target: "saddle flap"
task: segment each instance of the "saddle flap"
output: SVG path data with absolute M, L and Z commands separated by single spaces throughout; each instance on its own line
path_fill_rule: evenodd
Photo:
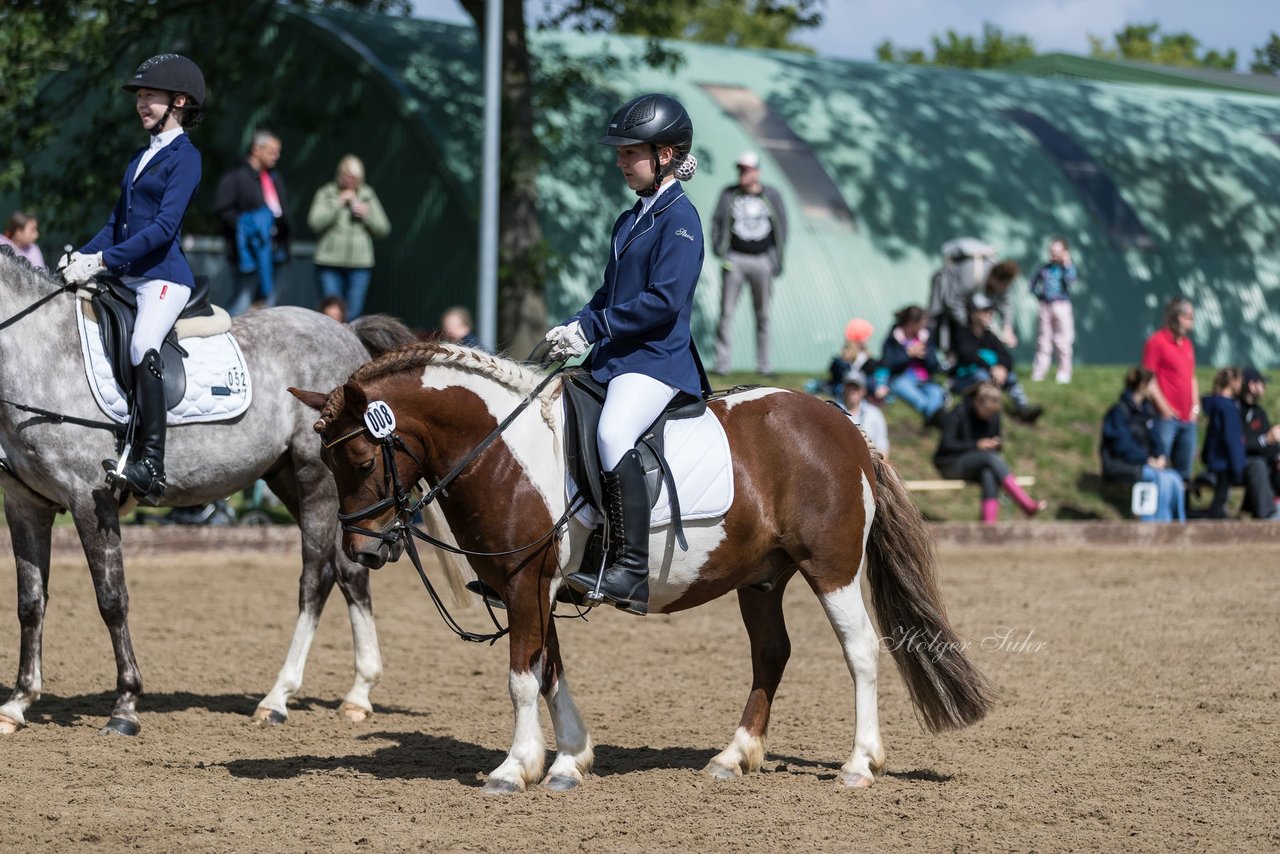
M 134 369 L 130 354 L 130 343 L 136 318 L 136 295 L 113 276 L 100 281 L 106 286 L 97 288 L 90 298 L 98 321 L 100 337 L 117 383 L 128 393 L 134 388 Z M 186 376 L 183 361 L 186 352 L 178 342 L 175 332 L 171 328 L 159 350 L 164 367 L 164 381 L 166 408 L 172 408 L 183 400 L 186 387 Z

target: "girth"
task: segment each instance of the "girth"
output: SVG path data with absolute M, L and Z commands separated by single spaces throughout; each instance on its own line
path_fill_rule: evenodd
M 95 279 L 91 297 L 105 353 L 111 365 L 113 374 L 122 391 L 131 397 L 134 386 L 134 367 L 131 362 L 130 347 L 137 311 L 137 294 L 115 276 L 101 276 Z M 186 388 L 186 378 L 183 360 L 188 354 L 181 346 L 174 329 L 170 329 L 160 349 L 160 355 L 164 365 L 166 407 L 170 408 L 182 401 Z M 190 298 L 179 319 L 214 315 L 209 299 L 209 281 L 207 277 L 198 277 Z
M 585 370 L 575 369 L 564 372 L 564 393 L 566 404 L 565 441 L 566 467 L 588 502 L 598 510 L 604 509 L 601 469 L 597 439 L 598 424 L 606 394 L 606 386 L 598 382 Z M 679 391 L 669 405 L 641 435 L 635 446 L 641 458 L 651 507 L 657 502 L 662 484 L 666 484 L 671 507 L 673 528 L 680 547 L 687 551 L 687 543 L 684 536 L 679 501 L 673 476 L 665 458 L 664 428 L 668 421 L 700 417 L 706 410 L 706 401 Z

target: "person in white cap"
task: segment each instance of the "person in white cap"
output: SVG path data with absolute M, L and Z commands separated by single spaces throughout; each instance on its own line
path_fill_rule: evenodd
M 732 348 L 731 328 L 734 311 L 744 281 L 751 286 L 756 324 L 756 359 L 758 372 L 767 376 L 772 374 L 769 345 L 769 303 L 773 279 L 781 273 L 787 228 L 786 212 L 780 194 L 760 181 L 760 158 L 755 152 L 747 151 L 737 158 L 738 182 L 723 189 L 712 222 L 712 247 L 723 266 L 721 312 L 716 335 L 715 374 L 728 373 Z

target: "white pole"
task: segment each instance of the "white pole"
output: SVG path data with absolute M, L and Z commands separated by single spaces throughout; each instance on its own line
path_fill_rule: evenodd
M 497 288 L 500 95 L 503 0 L 486 0 L 485 47 L 485 85 L 483 163 L 479 244 L 478 317 L 478 337 L 485 346 L 497 350 Z

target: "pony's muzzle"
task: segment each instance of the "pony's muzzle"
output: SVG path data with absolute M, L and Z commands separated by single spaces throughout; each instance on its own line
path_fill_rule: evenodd
M 354 543 L 349 540 L 346 551 L 349 558 L 358 564 L 369 569 L 379 569 L 387 563 L 398 560 L 404 547 L 398 540 L 390 543 L 370 537 L 359 537 L 358 542 Z

